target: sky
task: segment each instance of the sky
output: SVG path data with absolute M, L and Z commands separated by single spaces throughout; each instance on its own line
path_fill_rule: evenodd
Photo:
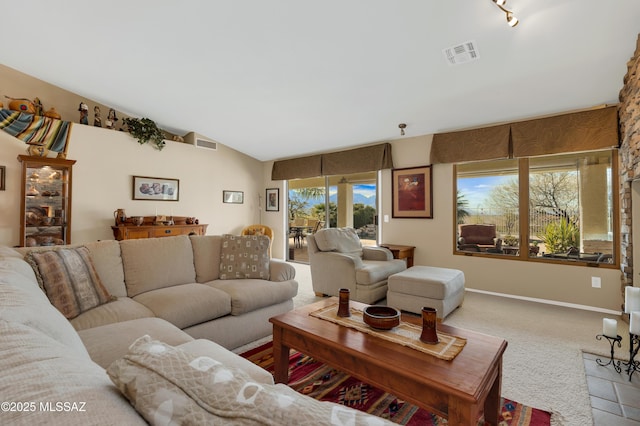
M 457 188 L 460 194 L 462 194 L 467 202 L 467 208 L 487 207 L 486 202 L 492 188 L 513 179 L 513 175 L 509 176 L 492 176 L 468 178 L 459 178 L 457 181 Z

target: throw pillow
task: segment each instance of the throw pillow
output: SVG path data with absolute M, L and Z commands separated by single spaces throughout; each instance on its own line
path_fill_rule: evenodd
M 43 251 L 31 251 L 25 256 L 25 260 L 31 265 L 41 287 L 51 302 L 67 319 L 71 319 L 86 311 L 115 299 L 107 291 L 103 285 L 96 271 L 91 259 L 89 251 L 85 246 L 74 248 L 61 248 Z
M 220 279 L 241 279 L 252 278 L 269 280 L 269 237 L 262 235 L 254 235 L 236 236 L 227 234 L 222 236 L 220 267 Z
M 147 335 L 138 339 L 130 346 L 128 354 L 111 364 L 107 369 L 108 376 L 136 409 L 151 425 L 184 424 L 211 425 L 220 424 L 294 426 L 303 424 L 324 426 L 337 425 L 365 425 L 374 426 L 393 425 L 389 421 L 335 403 L 318 401 L 310 397 L 305 396 L 282 384 L 275 385 L 255 382 L 246 372 L 206 356 L 195 356 L 183 350 L 152 339 Z

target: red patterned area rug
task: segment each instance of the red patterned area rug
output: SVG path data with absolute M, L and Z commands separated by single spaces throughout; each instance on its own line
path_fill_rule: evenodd
M 425 426 L 448 425 L 447 420 L 407 403 L 388 393 L 369 385 L 298 352 L 292 351 L 290 356 L 289 369 L 290 378 L 289 386 L 298 392 L 323 401 L 331 401 L 381 417 L 388 419 L 397 424 L 413 426 Z M 499 426 L 550 426 L 550 413 L 502 398 L 502 409 Z M 272 343 L 270 342 L 241 354 L 245 358 L 273 373 Z M 481 419 L 477 425 L 485 424 Z

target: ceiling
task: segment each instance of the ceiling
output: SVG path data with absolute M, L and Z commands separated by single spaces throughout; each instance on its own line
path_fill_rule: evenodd
M 263 161 L 358 146 L 400 138 L 399 123 L 407 123 L 405 138 L 568 111 L 617 102 L 628 62 L 634 52 L 640 28 L 640 0 L 508 0 L 506 5 L 521 21 L 515 28 L 507 26 L 505 16 L 491 0 L 331 0 L 316 2 L 301 0 L 114 0 L 98 3 L 74 0 L 60 2 L 34 0 L 26 2 L 14 1 L 4 6 L 1 19 L 4 42 L 0 63 L 133 116 L 153 118 L 162 128 L 181 135 L 193 131 Z M 473 41 L 480 59 L 458 65 L 448 65 L 442 50 L 467 42 Z

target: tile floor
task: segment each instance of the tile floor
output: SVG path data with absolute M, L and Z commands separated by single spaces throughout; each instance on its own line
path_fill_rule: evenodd
M 612 365 L 600 366 L 595 362 L 598 358 L 603 362 L 608 362 L 608 358 L 587 353 L 583 353 L 587 382 L 591 401 L 594 426 L 640 426 L 640 372 L 635 372 L 630 382 L 624 366 L 622 366 L 622 373 L 617 373 Z

